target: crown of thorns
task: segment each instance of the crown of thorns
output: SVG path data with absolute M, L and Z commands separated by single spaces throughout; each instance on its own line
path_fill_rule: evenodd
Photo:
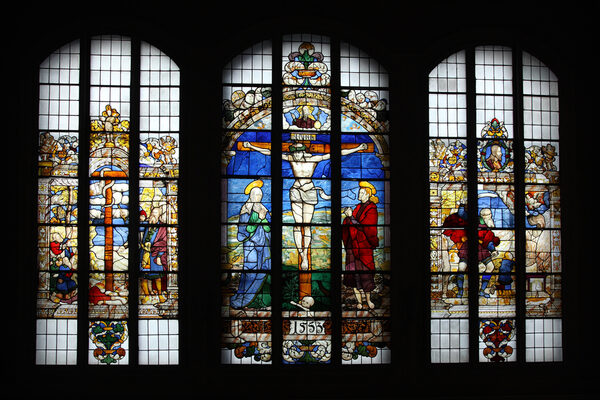
M 289 146 L 289 151 L 292 152 L 302 151 L 306 151 L 307 148 L 306 145 L 305 145 L 301 143 L 296 143 L 298 144 L 293 144 Z

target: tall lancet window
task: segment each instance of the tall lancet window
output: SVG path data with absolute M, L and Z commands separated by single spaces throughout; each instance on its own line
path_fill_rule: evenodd
M 559 181 L 558 80 L 549 68 L 526 52 L 498 46 L 480 46 L 455 53 L 437 65 L 429 75 L 429 100 L 430 262 L 431 363 L 562 361 L 561 250 L 561 226 Z
M 222 200 L 222 364 L 385 364 L 391 361 L 390 296 L 391 267 L 390 248 L 390 179 L 388 101 L 388 74 L 378 62 L 350 44 L 319 35 L 295 34 L 258 43 L 233 58 L 223 71 Z
M 46 365 L 72 365 L 76 364 L 123 365 L 178 364 L 179 319 L 178 248 L 179 110 L 179 68 L 167 55 L 148 43 L 121 36 L 97 36 L 86 40 L 76 40 L 55 51 L 40 65 L 39 84 L 38 223 L 38 274 L 36 346 L 36 363 Z

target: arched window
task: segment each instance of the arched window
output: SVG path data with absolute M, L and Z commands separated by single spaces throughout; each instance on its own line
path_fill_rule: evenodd
M 352 45 L 322 35 L 292 34 L 258 43 L 232 59 L 223 71 L 222 198 L 222 331 L 221 361 L 225 364 L 389 364 L 391 355 L 390 302 L 390 180 L 389 167 L 388 74 L 379 63 Z
M 118 365 L 177 364 L 179 332 L 178 305 L 178 260 L 179 96 L 179 68 L 169 57 L 149 43 L 122 36 L 97 36 L 86 40 L 75 40 L 52 53 L 39 67 L 38 270 L 39 281 L 37 295 L 36 363 L 44 365 Z
M 549 68 L 527 52 L 499 46 L 480 46 L 455 53 L 438 64 L 429 74 L 429 177 L 430 193 L 431 363 L 495 362 L 562 362 L 561 229 L 559 147 L 559 111 L 558 80 Z

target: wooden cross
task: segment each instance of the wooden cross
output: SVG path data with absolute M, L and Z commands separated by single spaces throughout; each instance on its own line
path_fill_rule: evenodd
M 105 232 L 104 260 L 105 276 L 105 289 L 107 290 L 114 291 L 113 260 L 114 239 L 112 221 L 112 208 L 111 206 L 113 201 L 112 192 L 112 188 L 109 187 L 105 192 L 105 202 L 104 206 L 105 210 L 104 216 Z M 127 176 L 125 172 L 121 171 L 104 171 L 106 170 L 93 172 L 91 177 L 105 177 L 117 179 L 118 178 L 126 178 Z M 113 179 L 105 180 L 105 184 L 110 184 Z
M 306 152 L 311 153 L 317 153 L 326 154 L 330 152 L 330 145 L 321 143 L 314 143 L 298 141 L 307 147 Z M 248 142 L 252 145 L 259 148 L 267 149 L 271 149 L 271 142 Z M 367 143 L 367 149 L 357 151 L 364 153 L 374 153 L 374 143 Z M 237 151 L 252 151 L 252 149 L 244 146 L 242 142 L 237 142 Z M 341 145 L 341 149 L 352 149 L 358 145 L 351 143 L 344 143 Z M 289 152 L 289 148 L 293 143 L 286 142 L 282 144 L 282 152 Z
M 299 283 L 299 298 L 301 299 L 306 296 L 311 296 L 312 290 L 312 274 L 301 269 L 302 257 L 299 251 L 298 257 Z M 322 143 L 312 143 L 310 140 L 297 140 L 293 142 L 305 144 L 306 148 L 306 152 L 311 153 L 330 154 L 330 145 Z M 248 142 L 252 145 L 259 148 L 271 150 L 271 142 Z M 367 148 L 363 150 L 358 150 L 358 152 L 367 153 L 375 153 L 374 143 L 367 143 Z M 252 151 L 253 149 L 244 146 L 243 142 L 237 141 L 237 151 Z M 341 149 L 352 149 L 358 146 L 353 143 L 341 143 Z M 312 270 L 311 265 L 311 250 L 309 247 L 307 250 L 308 266 L 308 271 Z M 286 142 L 282 143 L 282 152 L 288 152 L 292 143 Z M 304 248 L 304 234 L 305 228 L 308 229 L 311 227 L 301 226 L 302 248 Z M 307 136 L 308 139 L 312 136 L 313 140 L 316 135 L 306 134 L 291 134 L 299 136 Z

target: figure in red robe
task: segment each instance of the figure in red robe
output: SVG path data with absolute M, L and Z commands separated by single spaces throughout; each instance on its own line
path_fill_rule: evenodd
M 344 210 L 345 217 L 342 228 L 342 238 L 346 253 L 346 261 L 344 279 L 344 284 L 348 287 L 352 287 L 357 300 L 357 309 L 363 309 L 365 301 L 367 307 L 371 309 L 375 307 L 371 299 L 371 293 L 375 287 L 374 274 L 375 266 L 373 252 L 379 243 L 377 228 L 378 213 L 376 204 L 379 199 L 374 195 L 376 191 L 373 185 L 365 181 L 361 181 L 358 196 L 360 202 L 353 210 L 349 207 Z
M 494 269 L 493 258 L 498 255 L 496 248 L 500 243 L 500 238 L 498 238 L 490 228 L 495 227 L 490 209 L 481 209 L 478 230 L 478 253 L 479 271 L 487 273 L 481 276 L 481 281 L 480 296 L 487 297 L 491 297 L 485 291 L 491 278 L 490 274 Z M 443 234 L 449 237 L 455 244 L 458 250 L 459 262 L 459 271 L 465 271 L 466 269 L 468 255 L 467 244 L 467 213 L 465 205 L 461 205 L 456 213 L 451 214 L 444 220 L 443 227 L 447 229 L 443 230 Z M 458 294 L 461 298 L 463 291 L 463 287 L 464 275 L 459 273 L 456 277 L 459 290 Z

